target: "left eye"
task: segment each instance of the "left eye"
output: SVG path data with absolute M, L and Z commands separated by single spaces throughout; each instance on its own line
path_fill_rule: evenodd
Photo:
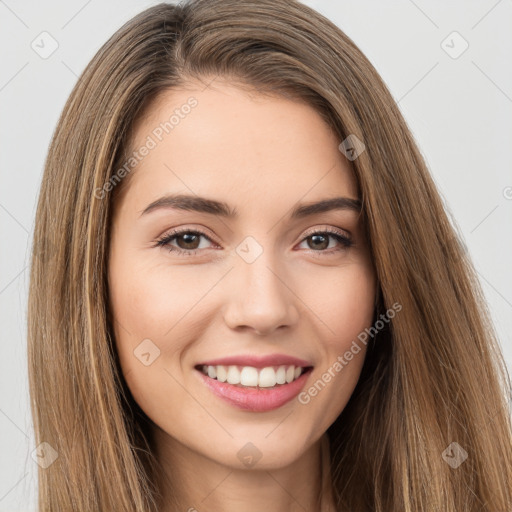
M 307 242 L 308 239 L 311 239 L 309 246 L 313 245 L 313 250 L 316 252 L 336 252 L 342 250 L 346 250 L 354 244 L 351 239 L 341 233 L 329 231 L 319 231 L 308 234 L 308 236 L 304 238 L 303 242 Z M 322 250 L 318 251 L 318 249 L 328 249 L 330 244 L 329 238 L 336 240 L 341 247 L 334 247 L 329 249 L 334 249 L 334 251 L 329 250 L 329 251 Z M 316 249 L 314 247 L 316 243 Z
M 156 242 L 156 247 L 166 247 L 169 251 L 179 254 L 194 255 L 200 248 L 200 241 L 201 237 L 212 242 L 211 238 L 201 231 L 191 230 L 184 230 L 180 231 L 175 231 L 165 235 Z M 323 230 L 310 233 L 304 238 L 301 244 L 311 239 L 311 243 L 307 243 L 313 252 L 329 253 L 345 250 L 353 245 L 352 240 L 340 232 L 328 231 Z M 330 243 L 329 238 L 336 240 L 341 247 L 329 247 Z M 175 240 L 178 244 L 178 246 L 172 244 Z

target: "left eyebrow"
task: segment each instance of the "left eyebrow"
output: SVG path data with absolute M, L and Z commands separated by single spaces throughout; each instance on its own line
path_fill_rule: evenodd
M 299 218 L 303 218 L 310 215 L 321 213 L 333 210 L 351 210 L 357 213 L 361 212 L 362 205 L 360 200 L 346 197 L 337 197 L 335 198 L 327 199 L 316 202 L 303 204 L 296 206 L 289 217 L 293 219 Z
M 233 219 L 239 217 L 236 208 L 231 208 L 227 203 L 197 196 L 185 195 L 166 195 L 150 203 L 142 212 L 140 217 L 158 209 L 175 209 L 205 213 Z M 362 204 L 360 200 L 346 197 L 336 197 L 315 202 L 300 204 L 293 209 L 290 215 L 290 219 L 296 219 L 303 218 L 308 216 L 333 210 L 350 210 L 360 213 Z

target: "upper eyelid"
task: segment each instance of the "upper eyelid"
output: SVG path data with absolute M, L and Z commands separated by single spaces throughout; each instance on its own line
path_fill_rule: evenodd
M 163 234 L 156 239 L 159 240 L 164 240 L 168 238 L 174 238 L 180 235 L 188 233 L 196 233 L 201 236 L 207 238 L 214 243 L 216 243 L 215 238 L 202 228 L 176 228 L 178 229 L 168 231 Z
M 352 232 L 344 228 L 329 226 L 325 225 L 321 225 L 320 227 L 311 228 L 305 231 L 303 237 L 303 238 L 311 235 L 317 232 L 322 232 L 320 233 L 327 232 L 329 233 L 340 234 L 336 231 L 341 231 L 345 233 L 350 237 L 352 236 Z

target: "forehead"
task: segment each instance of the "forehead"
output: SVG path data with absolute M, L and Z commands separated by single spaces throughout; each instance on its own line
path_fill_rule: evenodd
M 138 153 L 138 160 L 132 172 L 128 193 L 134 200 L 149 202 L 164 193 L 182 193 L 212 196 L 236 205 L 238 210 L 244 210 L 244 201 L 263 206 L 263 202 L 292 204 L 302 199 L 307 201 L 342 194 L 347 197 L 358 198 L 356 180 L 348 162 L 338 149 L 339 139 L 314 108 L 303 102 L 246 90 L 229 83 L 217 81 L 208 86 L 190 84 L 185 88 L 167 90 L 156 99 L 134 128 L 130 152 Z

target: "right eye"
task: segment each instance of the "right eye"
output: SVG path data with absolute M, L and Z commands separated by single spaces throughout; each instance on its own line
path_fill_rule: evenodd
M 174 252 L 181 255 L 194 255 L 201 248 L 196 244 L 200 243 L 200 238 L 203 237 L 211 242 L 211 239 L 204 233 L 202 231 L 189 229 L 182 229 L 180 230 L 176 230 L 166 234 L 157 241 L 156 246 L 161 247 L 166 247 L 170 252 Z M 173 245 L 170 242 L 182 240 L 181 247 Z

